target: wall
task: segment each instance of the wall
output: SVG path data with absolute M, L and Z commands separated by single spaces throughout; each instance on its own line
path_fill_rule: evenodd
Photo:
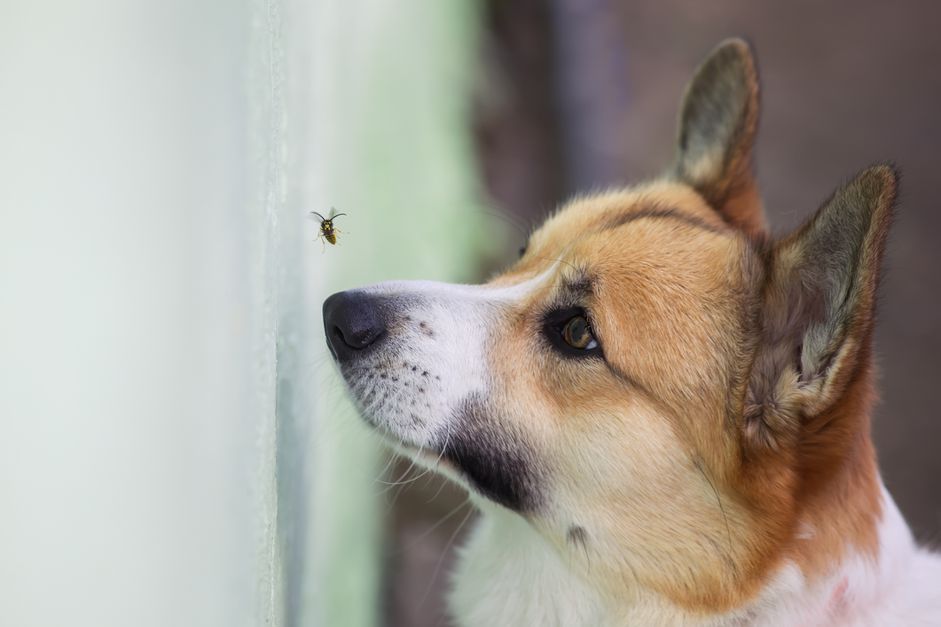
M 0 290 L 0 503 L 0 625 L 371 625 L 378 618 L 381 467 L 378 447 L 354 417 L 327 361 L 319 316 L 320 303 L 332 290 L 393 277 L 466 279 L 480 231 L 464 117 L 476 20 L 473 10 L 429 1 L 404 3 L 274 0 L 139 3 L 99 0 L 78 4 L 50 1 L 7 1 L 0 17 Z M 307 211 L 328 211 L 330 204 L 345 212 L 339 246 L 322 249 Z

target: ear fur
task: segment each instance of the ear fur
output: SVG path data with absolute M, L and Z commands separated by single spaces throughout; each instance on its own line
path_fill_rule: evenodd
M 757 129 L 759 113 L 759 80 L 754 57 L 748 44 L 742 39 L 730 39 L 721 43 L 699 67 L 686 89 L 680 113 L 677 154 L 673 168 L 674 176 L 697 190 L 720 214 L 729 223 L 753 235 L 763 234 L 766 230 L 764 216 L 753 172 L 752 149 Z
M 891 166 L 881 165 L 867 169 L 837 191 L 801 229 L 774 245 L 764 294 L 762 335 L 746 394 L 745 433 L 751 444 L 775 448 L 816 417 L 820 416 L 836 404 L 856 378 L 869 371 L 869 354 L 881 263 L 896 198 L 898 175 Z

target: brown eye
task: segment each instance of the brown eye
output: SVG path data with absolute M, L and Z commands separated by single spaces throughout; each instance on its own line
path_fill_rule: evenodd
M 565 342 L 571 347 L 582 350 L 589 350 L 597 347 L 598 343 L 592 334 L 588 321 L 585 317 L 580 315 L 572 318 L 566 322 L 562 330 L 562 336 Z

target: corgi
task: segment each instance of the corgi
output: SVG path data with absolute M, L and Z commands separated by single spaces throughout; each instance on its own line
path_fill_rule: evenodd
M 751 162 L 759 112 L 759 81 L 750 45 L 737 39 L 721 43 L 695 72 L 682 100 L 675 161 L 657 181 L 569 201 L 533 233 L 516 264 L 482 286 L 392 281 L 333 294 L 322 305 L 327 343 L 362 417 L 400 452 L 464 485 L 481 513 L 455 571 L 449 607 L 458 626 L 737 625 L 941 625 L 941 559 L 919 547 L 881 480 L 869 429 L 874 398 L 872 340 L 880 268 L 895 204 L 898 177 L 892 166 L 876 164 L 837 189 L 801 228 L 777 240 L 769 235 Z

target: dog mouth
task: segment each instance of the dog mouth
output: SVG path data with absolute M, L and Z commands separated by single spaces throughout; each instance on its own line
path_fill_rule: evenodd
M 397 452 L 452 479 L 477 494 L 517 512 L 531 511 L 542 503 L 542 467 L 537 454 L 503 406 L 493 396 L 494 383 L 489 372 L 485 343 L 470 335 L 472 329 L 482 328 L 482 317 L 494 315 L 492 310 L 481 311 L 477 299 L 467 298 L 466 308 L 442 304 L 446 301 L 417 301 L 413 298 L 406 303 L 361 292 L 332 295 L 324 304 L 325 331 L 341 374 L 362 419 Z
M 380 369 L 359 366 L 341 370 L 362 417 L 396 452 L 465 486 L 488 499 L 518 512 L 532 511 L 540 502 L 538 471 L 534 453 L 523 442 L 498 428 L 496 414 L 480 394 L 473 394 L 465 398 L 454 407 L 436 407 L 434 402 L 415 403 L 415 394 L 402 378 L 381 377 Z M 411 371 L 411 364 L 401 362 L 396 366 Z M 416 413 L 415 405 L 420 405 L 428 413 Z M 416 368 L 419 377 L 425 372 Z
M 455 482 L 467 486 L 460 468 L 451 458 L 451 444 L 452 426 L 450 422 L 443 425 L 443 436 L 430 435 L 428 425 L 432 418 L 409 410 L 403 417 L 402 405 L 406 403 L 409 409 L 413 408 L 411 396 L 396 387 L 400 385 L 407 390 L 415 385 L 396 377 L 378 378 L 366 372 L 344 372 L 342 372 L 361 417 L 394 453 L 413 461 L 420 466 L 441 474 Z M 414 365 L 404 362 L 402 367 L 411 372 Z M 427 411 L 433 403 L 418 403 Z M 427 371 L 416 368 L 418 376 Z

